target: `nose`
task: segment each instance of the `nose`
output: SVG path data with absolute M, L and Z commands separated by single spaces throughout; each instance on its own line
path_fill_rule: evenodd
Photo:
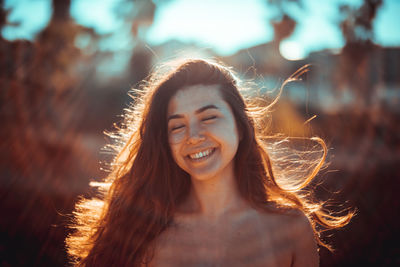
M 196 123 L 192 123 L 189 128 L 188 130 L 187 143 L 188 144 L 196 144 L 205 140 L 204 132 L 201 126 Z

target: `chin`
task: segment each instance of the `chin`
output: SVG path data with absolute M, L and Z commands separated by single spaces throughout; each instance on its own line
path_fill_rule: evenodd
M 193 180 L 200 181 L 204 181 L 211 180 L 217 176 L 214 174 L 190 174 L 191 179 Z
M 229 167 L 231 167 L 232 166 L 227 166 L 221 169 L 219 167 L 218 170 L 206 170 L 200 171 L 202 170 L 194 171 L 190 171 L 188 172 L 192 180 L 200 181 L 204 181 L 211 180 L 218 178 L 222 178 L 229 175 L 233 171 L 229 171 Z

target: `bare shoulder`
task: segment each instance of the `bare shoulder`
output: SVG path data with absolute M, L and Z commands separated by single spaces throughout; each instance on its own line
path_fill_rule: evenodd
M 305 266 L 319 266 L 319 260 L 318 249 L 313 230 L 310 222 L 303 212 L 296 210 L 289 210 L 279 213 L 272 213 L 270 212 L 262 214 L 265 219 L 264 226 L 267 228 L 268 232 L 273 234 L 273 239 L 277 242 L 281 242 L 283 246 L 290 248 L 292 259 L 292 266 L 296 267 Z
M 288 226 L 288 233 L 293 236 L 298 238 L 300 234 L 301 235 L 314 236 L 310 221 L 309 220 L 304 213 L 299 210 L 292 209 L 284 212 L 282 214 L 278 214 L 277 219 L 279 222 L 284 224 Z
M 263 220 L 264 224 L 267 228 L 276 227 L 280 228 L 282 233 L 286 235 L 292 236 L 296 236 L 299 234 L 306 232 L 313 234 L 310 222 L 303 212 L 293 209 L 277 212 L 258 212 Z

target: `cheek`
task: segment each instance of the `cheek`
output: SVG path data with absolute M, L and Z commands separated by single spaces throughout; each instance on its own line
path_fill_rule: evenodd
M 235 126 L 230 123 L 225 124 L 217 126 L 209 130 L 212 131 L 214 136 L 218 138 L 220 142 L 227 144 L 225 145 L 233 146 L 237 146 L 237 145 L 239 141 L 239 134 Z
M 170 148 L 171 154 L 174 160 L 176 161 L 177 148 L 175 144 L 174 146 L 174 144 L 170 142 L 169 144 Z
M 237 133 L 238 132 L 232 131 L 228 138 L 227 139 L 228 150 L 233 154 L 236 155 L 237 150 L 239 145 L 239 137 Z
M 181 143 L 184 139 L 186 135 L 185 131 L 183 130 L 177 133 L 171 133 L 169 136 L 169 142 L 171 145 L 175 145 Z
M 171 154 L 172 157 L 176 164 L 181 167 L 181 159 L 179 155 L 180 155 L 180 146 L 176 144 L 170 143 L 169 143 Z

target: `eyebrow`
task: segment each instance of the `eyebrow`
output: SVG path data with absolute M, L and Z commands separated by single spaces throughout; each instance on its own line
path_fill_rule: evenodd
M 203 112 L 209 109 L 215 109 L 219 110 L 220 109 L 216 106 L 212 104 L 208 105 L 207 105 L 203 107 L 202 107 L 195 111 L 195 114 L 198 114 Z M 170 116 L 169 116 L 167 120 L 168 121 L 172 119 L 176 119 L 183 118 L 184 116 L 179 114 L 175 114 Z
M 209 109 L 218 109 L 216 110 L 220 109 L 216 106 L 211 104 L 212 105 L 207 105 L 203 107 L 202 107 L 194 112 L 197 114 L 201 113 Z

